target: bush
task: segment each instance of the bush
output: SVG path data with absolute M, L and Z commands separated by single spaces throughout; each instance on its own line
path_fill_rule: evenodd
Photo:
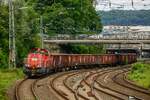
M 5 53 L 0 50 L 0 68 L 7 68 L 8 66 L 8 56 L 5 54 L 7 53 Z
M 132 70 L 130 74 L 128 75 L 129 79 L 130 79 L 137 82 L 137 84 L 138 84 L 147 88 L 150 88 L 150 73 L 149 75 L 150 71 L 150 64 L 146 64 L 139 62 L 140 63 L 136 63 L 132 65 Z
M 75 45 L 69 44 L 71 45 L 60 45 L 62 50 L 67 53 L 80 54 L 97 54 L 104 53 L 103 46 L 101 45 L 88 45 L 74 44 Z
M 5 96 L 7 90 L 10 85 L 12 85 L 13 82 L 18 79 L 23 77 L 25 75 L 22 73 L 22 69 L 0 69 L 0 100 L 7 100 Z

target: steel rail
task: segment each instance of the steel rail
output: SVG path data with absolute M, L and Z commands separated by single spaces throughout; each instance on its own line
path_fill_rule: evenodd
M 93 88 L 96 89 L 96 90 L 104 93 L 111 96 L 120 100 L 125 100 L 121 98 L 123 97 L 120 97 L 111 93 L 107 92 L 104 90 L 102 90 L 96 87 Z M 101 87 L 109 90 L 117 93 L 120 94 L 125 95 L 121 93 L 118 93 L 118 91 L 114 91 L 111 89 L 105 86 L 104 86 L 97 81 L 95 79 L 95 83 L 96 83 Z M 101 73 L 104 74 L 109 72 L 103 72 L 105 73 Z M 100 73 L 100 75 L 101 75 L 101 74 Z M 97 78 L 96 77 L 96 79 L 97 79 Z
M 115 90 L 103 85 L 99 82 L 97 80 L 98 77 L 104 74 L 112 72 L 118 70 L 122 70 L 122 68 L 115 68 L 117 69 L 111 70 L 109 72 L 109 70 L 101 74 L 97 75 L 96 79 L 95 77 L 95 82 L 101 87 L 107 89 L 111 91 L 125 96 L 127 97 L 130 96 L 126 94 L 119 91 Z M 123 100 L 125 99 L 121 99 L 123 98 L 116 95 L 109 93 L 103 90 L 98 89 L 100 88 L 95 87 L 93 88 L 99 91 L 103 92 L 111 96 L 119 99 L 119 100 Z M 123 68 L 128 68 L 128 66 L 124 67 Z
M 19 91 L 19 89 L 21 85 L 22 84 L 28 79 L 26 78 L 24 79 L 15 86 L 15 98 L 16 100 L 20 100 Z
M 79 74 L 79 73 L 83 73 L 83 71 L 82 72 L 80 72 L 70 75 L 69 76 L 65 78 L 65 80 L 63 82 L 65 86 L 72 92 L 75 94 L 75 98 L 76 100 L 79 100 L 79 97 L 81 97 L 82 99 L 88 100 L 87 98 L 77 93 L 77 89 L 75 91 L 70 87 L 66 83 L 67 80 L 71 77 Z M 86 72 L 85 70 L 84 72 Z M 78 97 L 78 96 L 80 96 Z
M 117 82 L 117 77 L 122 74 L 123 75 L 123 79 L 121 79 L 127 83 L 128 84 L 129 84 L 131 83 L 128 83 L 128 80 L 127 82 L 124 76 L 124 73 L 128 72 L 129 70 L 126 71 L 124 71 L 115 75 L 113 79 L 114 82 L 122 86 L 136 91 L 146 94 L 150 95 L 150 91 L 147 90 L 134 84 L 131 84 L 132 86 L 134 87 L 131 87 L 127 85 L 123 84 L 118 81 Z M 143 90 L 140 90 L 141 88 Z M 140 89 L 138 89 L 139 87 Z
M 93 84 L 92 85 L 90 84 L 86 81 L 87 79 L 85 81 L 87 85 L 92 86 L 90 87 L 96 90 L 104 93 L 111 96 L 116 98 L 120 100 L 125 100 L 123 99 L 122 98 L 115 95 L 107 92 L 103 90 L 99 90 L 101 89 L 95 87 L 94 84 L 99 76 L 100 76 L 106 73 L 111 72 L 118 69 L 122 69 L 119 67 L 115 68 L 112 68 L 104 70 L 102 70 L 98 72 L 92 73 L 92 75 L 97 74 L 94 78 L 93 80 Z M 87 77 L 85 78 L 88 78 L 90 77 L 90 75 Z M 125 66 L 124 68 L 126 68 Z
M 67 73 L 64 73 L 59 75 L 52 79 L 52 81 L 50 81 L 50 85 L 55 92 L 59 95 L 61 95 L 59 96 L 66 100 L 70 100 L 68 98 L 61 93 L 59 92 L 61 91 L 58 91 L 54 84 L 55 84 L 55 81 L 59 78 L 70 73 L 72 72 Z M 66 87 L 69 91 L 71 89 L 69 89 Z M 64 94 L 65 94 L 65 93 L 64 92 Z
M 150 90 L 148 89 L 143 87 L 135 84 L 131 81 L 127 79 L 125 72 L 123 76 L 125 77 L 123 77 L 124 81 L 125 81 L 129 84 L 142 89 L 148 91 Z M 149 95 L 150 93 L 150 92 L 148 93 Z
M 26 79 L 23 79 L 20 83 L 15 86 L 15 99 L 17 100 L 21 100 L 21 98 L 19 94 L 19 89 L 20 89 L 22 84 L 26 81 L 28 80 L 28 78 L 24 78 Z M 33 91 L 33 86 L 32 86 L 34 83 L 34 81 L 32 85 L 31 84 L 31 90 L 32 94 L 36 100 L 38 98 L 36 94 L 35 93 L 34 89 Z

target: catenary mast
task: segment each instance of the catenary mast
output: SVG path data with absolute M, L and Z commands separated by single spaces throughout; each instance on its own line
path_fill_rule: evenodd
M 8 1 L 9 7 L 9 68 L 15 68 L 16 66 L 16 52 L 15 37 L 16 37 L 15 34 L 15 29 L 14 25 L 15 27 L 14 22 L 14 8 L 13 1 L 11 0 Z

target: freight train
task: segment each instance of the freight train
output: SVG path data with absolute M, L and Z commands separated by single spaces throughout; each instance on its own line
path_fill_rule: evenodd
M 112 65 L 123 64 L 127 64 L 136 62 L 137 58 L 136 54 L 132 53 L 124 54 L 50 54 L 48 50 L 45 49 L 35 48 L 31 50 L 31 51 L 27 56 L 27 57 L 24 62 L 24 72 L 28 77 L 33 76 L 46 74 L 54 72 L 63 71 L 73 69 L 87 68 L 88 66 L 92 65 L 92 67 L 98 65 L 104 66 L 105 65 Z

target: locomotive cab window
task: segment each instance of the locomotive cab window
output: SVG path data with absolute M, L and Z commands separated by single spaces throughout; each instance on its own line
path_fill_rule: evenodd
M 35 48 L 37 49 L 33 49 L 32 48 L 31 53 L 37 53 L 42 54 L 48 56 L 49 54 L 47 50 L 43 49 Z
M 40 53 L 41 54 L 48 56 L 48 52 L 44 50 L 41 50 Z

